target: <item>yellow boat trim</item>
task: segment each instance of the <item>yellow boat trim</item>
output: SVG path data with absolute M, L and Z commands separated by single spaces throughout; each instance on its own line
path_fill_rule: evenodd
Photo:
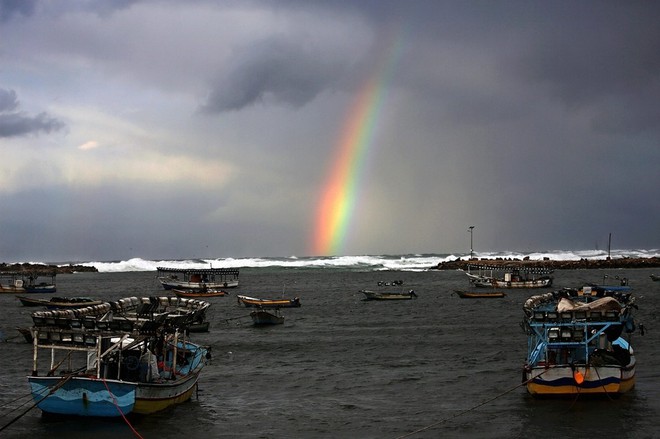
M 133 413 L 142 414 L 151 414 L 165 409 L 173 405 L 184 402 L 191 398 L 193 390 L 197 387 L 194 385 L 186 392 L 174 398 L 160 399 L 136 399 L 133 411 Z

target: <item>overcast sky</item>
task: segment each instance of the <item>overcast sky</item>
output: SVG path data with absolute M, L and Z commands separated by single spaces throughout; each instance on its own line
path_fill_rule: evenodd
M 523 251 L 605 249 L 611 232 L 613 248 L 660 248 L 660 1 L 268 1 L 88 0 L 74 1 L 0 0 L 0 261 L 70 261 L 311 255 L 317 208 L 356 97 L 396 45 L 374 125 L 342 254 L 469 253 L 469 226 L 474 225 L 475 251 Z

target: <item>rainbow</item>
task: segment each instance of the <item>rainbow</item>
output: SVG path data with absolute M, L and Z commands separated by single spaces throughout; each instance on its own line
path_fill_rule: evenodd
M 401 51 L 402 38 L 398 37 L 386 47 L 384 60 L 374 74 L 366 80 L 349 109 L 337 144 L 336 153 L 331 165 L 326 183 L 323 188 L 316 211 L 314 231 L 310 252 L 311 255 L 342 255 L 354 209 L 358 198 L 361 178 L 364 173 L 367 156 L 373 145 L 380 115 L 394 67 Z

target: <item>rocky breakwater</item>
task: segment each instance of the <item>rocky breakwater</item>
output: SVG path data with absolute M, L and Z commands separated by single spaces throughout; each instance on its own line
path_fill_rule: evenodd
M 27 273 L 39 275 L 47 275 L 80 272 L 98 272 L 97 268 L 92 266 L 86 266 L 70 264 L 66 265 L 55 265 L 20 263 L 9 264 L 5 263 L 0 263 L 0 273 Z
M 570 270 L 585 269 L 614 269 L 651 268 L 660 267 L 660 257 L 644 258 L 625 258 L 620 258 L 597 260 L 582 259 L 578 260 L 551 260 L 547 258 L 543 260 L 531 260 L 527 258 L 520 259 L 514 258 L 480 259 L 458 259 L 451 261 L 441 262 L 431 269 L 446 270 L 467 270 L 468 265 L 484 265 L 496 267 L 515 267 L 538 268 Z

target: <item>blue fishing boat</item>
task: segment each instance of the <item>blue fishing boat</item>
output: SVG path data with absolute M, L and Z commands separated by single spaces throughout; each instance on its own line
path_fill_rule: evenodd
M 628 336 L 636 330 L 632 312 L 635 307 L 633 293 L 607 290 L 600 288 L 584 287 L 580 289 L 566 289 L 529 297 L 523 307 L 525 315 L 523 326 L 528 336 L 528 347 L 527 360 L 523 370 L 523 380 L 529 393 L 535 396 L 574 396 L 582 394 L 615 395 L 630 391 L 635 386 L 635 372 L 636 360 Z
M 143 298 L 131 297 L 84 308 L 34 312 L 32 316 L 34 325 L 31 329 L 34 349 L 32 374 L 28 378 L 33 400 L 44 413 L 93 417 L 117 417 L 132 413 L 151 414 L 189 399 L 196 387 L 199 375 L 209 356 L 209 350 L 186 339 L 187 330 L 209 306 L 209 302 L 175 297 L 158 297 Z

